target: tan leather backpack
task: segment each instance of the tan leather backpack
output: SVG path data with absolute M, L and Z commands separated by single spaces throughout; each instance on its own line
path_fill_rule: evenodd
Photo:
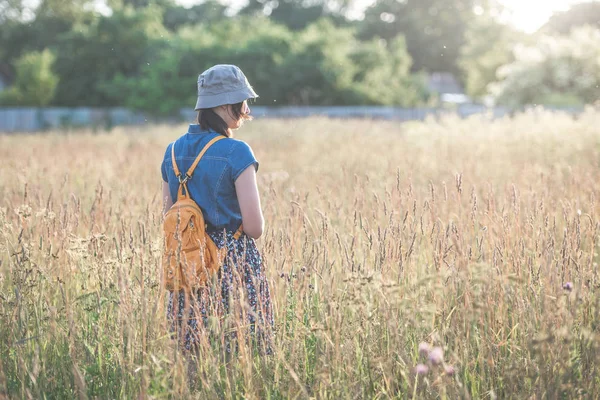
M 162 261 L 164 283 L 167 290 L 174 291 L 182 290 L 189 291 L 204 286 L 213 274 L 218 271 L 223 262 L 226 253 L 226 249 L 219 250 L 206 231 L 206 225 L 201 209 L 189 195 L 187 183 L 192 177 L 193 173 L 201 158 L 214 143 L 226 137 L 218 136 L 210 141 L 202 150 L 183 177 L 176 163 L 173 143 L 171 150 L 173 169 L 179 181 L 177 200 L 165 215 L 163 224 L 165 239 L 165 248 Z

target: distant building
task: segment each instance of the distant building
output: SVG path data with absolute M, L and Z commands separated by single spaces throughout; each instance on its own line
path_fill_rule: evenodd
M 452 73 L 444 72 L 435 72 L 429 75 L 428 86 L 429 91 L 438 95 L 442 103 L 448 103 L 459 104 L 470 103 L 471 99 L 466 95 L 462 86 Z

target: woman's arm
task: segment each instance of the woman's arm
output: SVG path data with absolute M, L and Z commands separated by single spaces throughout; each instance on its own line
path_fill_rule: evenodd
M 246 234 L 252 238 L 257 239 L 262 235 L 264 227 L 264 222 L 256 179 L 256 171 L 254 165 L 251 165 L 241 173 L 235 182 L 237 197 L 240 207 L 242 218 L 243 229 Z
M 170 209 L 173 204 L 173 202 L 170 193 L 169 186 L 167 182 L 163 181 L 162 190 L 163 211 L 163 217 L 169 209 Z

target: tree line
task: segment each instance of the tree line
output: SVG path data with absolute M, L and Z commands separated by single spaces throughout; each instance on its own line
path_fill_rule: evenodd
M 596 2 L 583 3 L 555 16 L 535 35 L 526 35 L 501 22 L 502 5 L 493 0 L 378 0 L 365 10 L 363 19 L 347 18 L 355 4 L 350 0 L 252 0 L 235 12 L 216 0 L 208 0 L 187 9 L 171 0 L 107 0 L 107 8 L 99 13 L 92 0 L 43 0 L 34 9 L 24 0 L 7 0 L 0 7 L 0 73 L 11 81 L 11 86 L 0 94 L 0 104 L 22 106 L 120 106 L 167 115 L 194 104 L 197 74 L 216 63 L 239 64 L 261 96 L 257 101 L 261 105 L 374 105 L 417 106 L 437 103 L 436 95 L 428 90 L 426 82 L 427 72 L 450 72 L 465 86 L 467 93 L 475 99 L 491 96 L 499 103 L 514 106 L 531 103 L 569 105 L 593 102 L 599 99 L 600 69 L 600 4 Z

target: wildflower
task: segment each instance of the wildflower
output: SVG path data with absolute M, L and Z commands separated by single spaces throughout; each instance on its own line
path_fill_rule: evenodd
M 563 289 L 570 292 L 571 290 L 572 292 L 573 287 L 573 283 L 571 282 L 567 282 L 563 285 Z
M 421 364 L 417 364 L 415 368 L 415 373 L 418 375 L 423 375 L 427 374 L 429 369 L 427 365 Z
M 431 349 L 429 344 L 425 342 L 421 342 L 420 344 L 419 342 L 418 350 L 419 354 L 423 356 L 427 356 L 429 353 Z
M 443 362 L 443 349 L 440 347 L 434 347 L 429 353 L 429 354 L 428 358 L 431 363 L 435 365 L 439 364 Z
M 446 365 L 444 369 L 446 375 L 450 376 L 454 375 L 455 371 L 454 367 L 450 365 Z

